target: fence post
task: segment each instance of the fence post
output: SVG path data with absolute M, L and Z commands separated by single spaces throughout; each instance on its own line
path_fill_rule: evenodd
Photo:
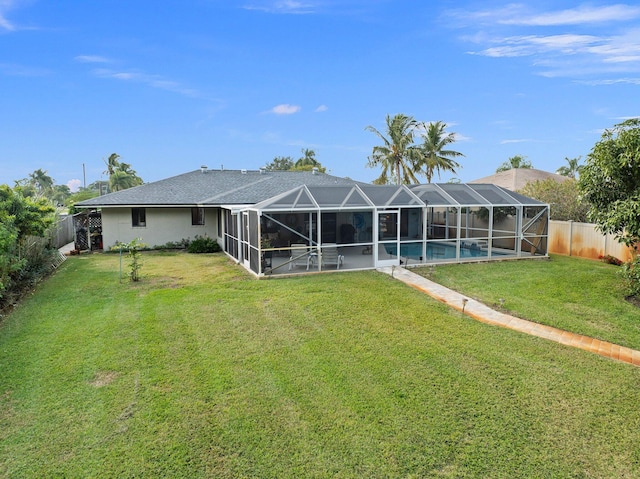
M 573 221 L 571 220 L 569 220 L 569 256 L 572 256 L 572 252 L 573 236 Z

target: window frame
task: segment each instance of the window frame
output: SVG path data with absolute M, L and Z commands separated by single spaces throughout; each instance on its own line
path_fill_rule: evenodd
M 191 207 L 191 226 L 205 226 L 205 209 L 202 207 Z
M 142 207 L 135 207 L 131 209 L 132 228 L 142 228 L 146 227 L 146 208 Z

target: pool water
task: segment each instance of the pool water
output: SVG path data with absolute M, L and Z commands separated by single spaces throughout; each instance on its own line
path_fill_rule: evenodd
M 443 243 L 427 243 L 426 252 L 426 260 L 439 260 L 456 259 L 456 248 L 455 244 Z M 485 257 L 489 254 L 486 249 L 482 249 L 475 243 L 461 242 L 460 254 L 460 258 Z M 421 243 L 400 244 L 400 256 L 421 260 L 423 253 Z M 386 252 L 395 256 L 397 249 L 395 245 L 385 245 Z M 508 254 L 492 250 L 492 256 L 503 255 Z

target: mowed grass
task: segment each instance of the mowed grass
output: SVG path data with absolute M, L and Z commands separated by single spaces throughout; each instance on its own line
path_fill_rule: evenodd
M 145 254 L 142 283 L 119 283 L 117 255 L 73 257 L 0 325 L 0 477 L 193 477 L 236 478 L 488 477 L 496 478 L 563 477 L 640 477 L 640 369 L 547 341 L 476 322 L 378 272 L 353 272 L 261 281 L 253 279 L 222 255 Z
M 449 265 L 440 265 L 434 268 L 417 268 L 412 271 L 491 306 L 522 318 L 640 350 L 640 308 L 626 301 L 623 280 L 619 273 L 620 267 L 593 260 L 556 255 L 552 255 L 549 260 L 513 261 Z M 504 300 L 502 307 L 500 299 Z

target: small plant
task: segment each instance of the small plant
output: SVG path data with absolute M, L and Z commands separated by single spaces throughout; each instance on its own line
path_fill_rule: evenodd
M 137 238 L 128 243 L 123 243 L 119 245 L 128 251 L 128 256 L 130 260 L 129 267 L 130 268 L 129 273 L 130 280 L 136 282 L 140 280 L 140 270 L 142 267 L 142 263 L 140 257 L 140 250 L 144 249 L 148 246 L 143 243 L 141 238 Z
M 605 263 L 620 266 L 624 263 L 623 262 L 617 258 L 611 255 L 601 255 L 600 254 L 599 259 Z
M 215 253 L 221 251 L 221 247 L 213 238 L 207 237 L 196 236 L 195 239 L 190 242 L 186 250 L 190 253 Z

